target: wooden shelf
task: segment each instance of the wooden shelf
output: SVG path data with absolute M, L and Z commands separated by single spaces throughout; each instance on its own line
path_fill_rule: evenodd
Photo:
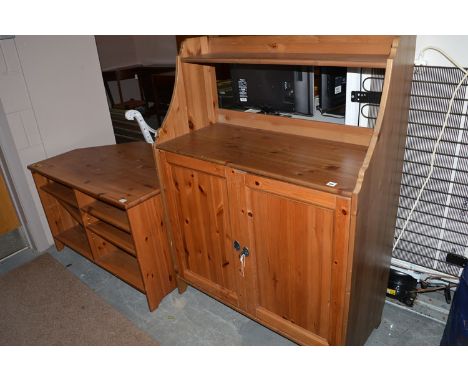
M 136 252 L 131 235 L 111 225 L 101 221 L 98 221 L 87 226 L 87 230 L 88 229 L 104 239 L 105 239 L 123 250 L 136 257 Z
M 191 56 L 182 58 L 182 62 L 188 63 L 207 64 L 227 63 L 232 64 L 260 64 L 283 65 L 320 66 L 351 67 L 362 68 L 386 68 L 388 55 L 356 54 L 328 54 L 306 53 L 254 53 L 244 52 L 240 53 L 234 52 L 228 53 L 216 53 Z
M 263 130 L 217 123 L 160 144 L 157 148 L 178 154 L 209 161 L 241 170 L 254 174 L 309 187 L 315 189 L 345 196 L 351 196 L 357 181 L 358 174 L 368 149 L 362 146 Z M 329 181 L 337 183 L 335 187 L 326 186 Z
M 99 201 L 95 201 L 90 204 L 82 208 L 82 210 L 90 215 L 95 217 L 120 229 L 130 234 L 130 227 L 127 215 L 125 211 Z
M 65 231 L 56 236 L 55 238 L 73 250 L 77 252 L 91 260 L 93 260 L 92 252 L 90 247 L 85 233 L 83 229 L 78 225 L 72 228 Z
M 59 183 L 54 182 L 50 182 L 41 187 L 42 190 L 53 196 L 61 201 L 70 205 L 76 208 L 78 207 L 74 192 L 71 188 L 65 186 Z
M 137 259 L 122 251 L 115 247 L 114 250 L 104 255 L 99 256 L 95 259 L 96 263 L 108 271 L 134 287 L 144 293 L 145 290 Z

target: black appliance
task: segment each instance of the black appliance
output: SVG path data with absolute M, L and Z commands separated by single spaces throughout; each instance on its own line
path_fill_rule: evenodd
M 417 281 L 415 278 L 408 274 L 394 270 L 395 269 L 390 269 L 390 273 L 387 288 L 387 296 L 396 299 L 404 304 L 409 306 L 413 306 L 417 293 L 416 291 L 417 287 Z
M 231 65 L 231 75 L 233 86 L 234 103 L 239 107 L 246 108 L 255 108 L 267 112 L 281 112 L 290 113 L 295 112 L 295 87 L 294 89 L 295 72 L 293 67 L 287 66 L 277 66 L 239 65 Z
M 321 72 L 319 85 L 320 101 L 319 108 L 322 114 L 328 114 L 340 116 L 345 116 L 346 102 L 346 86 L 347 68 L 333 67 L 322 67 Z

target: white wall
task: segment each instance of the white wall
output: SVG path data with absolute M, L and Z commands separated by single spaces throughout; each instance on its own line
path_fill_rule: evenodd
M 460 36 L 451 35 L 446 36 L 426 35 L 418 35 L 416 41 L 415 59 L 417 58 L 422 49 L 423 49 L 427 46 L 435 46 L 443 50 L 460 64 L 464 67 L 468 67 L 468 35 Z M 429 66 L 452 66 L 452 64 L 441 55 L 439 53 L 432 51 L 425 52 L 424 59 Z
M 17 36 L 16 43 L 30 97 L 37 117 L 45 153 L 49 157 L 65 152 L 78 147 L 96 146 L 106 144 L 115 143 L 110 117 L 107 107 L 104 88 L 94 38 L 89 36 Z
M 40 251 L 45 250 L 53 241 L 31 176 L 26 166 L 37 161 L 80 147 L 95 146 L 115 143 L 111 122 L 106 100 L 94 38 L 90 36 L 18 36 L 13 40 L 0 40 L 0 117 L 1 139 L 0 144 L 26 219 L 27 229 L 36 248 Z

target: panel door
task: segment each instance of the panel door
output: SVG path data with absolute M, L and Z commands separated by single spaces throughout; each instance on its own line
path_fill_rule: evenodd
M 19 228 L 20 224 L 16 213 L 15 208 L 9 194 L 3 175 L 1 168 L 0 169 L 0 235 L 14 230 L 15 229 Z
M 333 271 L 342 272 L 341 261 L 337 260 L 335 237 L 336 223 L 336 197 L 284 183 L 256 177 L 246 176 L 248 221 L 251 247 L 248 261 L 255 261 L 256 283 L 256 316 L 262 321 L 305 344 L 329 344 L 337 341 L 330 334 L 337 321 L 336 317 L 332 317 L 332 305 L 336 303 L 332 284 L 343 278 L 331 276 Z M 346 254 L 341 252 L 338 257 Z
M 184 279 L 205 291 L 234 305 L 238 306 L 236 259 L 232 247 L 228 200 L 227 183 L 224 174 L 224 167 L 181 156 L 165 153 L 168 163 L 166 167 L 169 180 L 166 185 L 168 189 L 167 195 L 173 229 L 173 238 L 180 268 L 179 273 Z

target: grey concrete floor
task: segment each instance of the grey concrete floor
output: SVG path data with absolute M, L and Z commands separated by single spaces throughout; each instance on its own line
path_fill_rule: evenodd
M 149 312 L 145 296 L 126 284 L 68 248 L 59 253 L 53 247 L 47 251 L 106 301 L 126 316 L 138 327 L 145 331 L 163 345 L 273 345 L 288 346 L 296 344 L 231 309 L 193 288 L 189 287 L 185 293 L 181 295 L 175 290 L 163 299 L 159 307 L 153 312 Z M 381 325 L 371 335 L 365 345 L 438 345 L 445 325 L 390 304 L 385 304 Z M 36 254 L 29 249 L 0 263 L 0 275 L 34 258 Z
M 0 235 L 0 260 L 22 249 L 27 247 L 26 241 L 22 234 L 21 229 L 19 228 L 6 233 Z

